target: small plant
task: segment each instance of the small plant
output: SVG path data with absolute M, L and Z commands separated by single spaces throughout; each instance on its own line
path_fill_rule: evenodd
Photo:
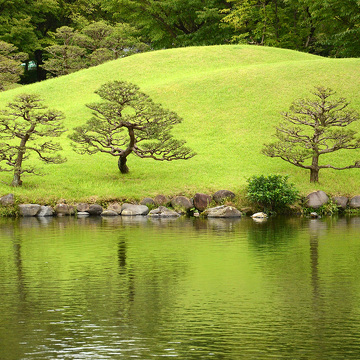
M 263 208 L 265 212 L 272 212 L 282 210 L 296 201 L 299 197 L 298 191 L 294 187 L 294 185 L 287 182 L 289 176 L 275 175 L 266 176 L 262 175 L 260 176 L 254 176 L 248 179 L 247 193 L 247 197 L 250 201 L 259 205 Z

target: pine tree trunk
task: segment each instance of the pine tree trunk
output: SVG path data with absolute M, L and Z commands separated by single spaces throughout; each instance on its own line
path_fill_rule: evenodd
M 320 156 L 316 155 L 314 157 L 313 155 L 312 164 L 310 170 L 310 182 L 318 182 L 319 176 L 319 172 L 318 161 L 319 157 Z
M 22 181 L 20 177 L 21 175 L 21 173 L 19 169 L 15 169 L 14 174 L 13 181 L 12 179 L 11 186 L 16 187 L 20 186 L 22 185 Z
M 126 156 L 120 156 L 118 162 L 118 167 L 121 173 L 124 174 L 125 174 L 129 173 L 129 169 L 127 165 L 126 164 L 127 160 Z

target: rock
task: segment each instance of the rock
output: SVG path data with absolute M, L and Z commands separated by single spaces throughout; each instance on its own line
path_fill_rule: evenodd
M 187 213 L 193 206 L 193 205 L 189 199 L 187 197 L 183 196 L 176 196 L 171 200 L 171 204 L 175 211 L 179 213 Z
M 269 216 L 265 213 L 263 212 L 259 212 L 254 214 L 250 217 L 254 218 L 259 219 L 264 219 L 268 217 Z
M 194 206 L 197 210 L 202 211 L 203 211 L 208 207 L 211 202 L 212 199 L 211 196 L 204 194 L 200 193 L 196 193 L 193 200 Z
M 109 204 L 107 210 L 115 211 L 119 216 L 121 213 L 121 204 L 120 204 L 116 202 L 114 203 Z
M 206 209 L 201 215 L 210 218 L 228 218 L 241 217 L 241 212 L 235 208 L 234 207 L 222 205 L 217 207 L 211 208 Z
M 229 199 L 231 200 L 235 198 L 235 194 L 231 191 L 227 190 L 220 190 L 213 194 L 213 199 L 216 203 L 220 203 L 227 199 Z
M 89 208 L 89 204 L 87 203 L 78 203 L 76 206 L 76 210 L 79 212 L 84 212 L 88 210 Z
M 149 216 L 156 217 L 176 217 L 180 216 L 176 211 L 169 209 L 163 206 L 161 206 L 156 209 L 154 209 L 149 212 Z
M 101 215 L 103 211 L 103 210 L 102 206 L 101 206 L 97 204 L 91 204 L 86 212 L 87 212 L 91 215 L 96 215 L 94 216 Z
M 50 206 L 41 206 L 41 208 L 39 212 L 38 212 L 36 216 L 40 217 L 53 216 L 54 214 L 54 209 Z
M 343 196 L 334 196 L 332 199 L 335 204 L 340 208 L 345 209 L 347 206 L 349 199 L 347 197 Z
M 314 212 L 311 212 L 310 215 L 311 218 L 319 218 L 320 217 L 318 213 Z
M 143 215 L 147 215 L 149 211 L 149 208 L 145 205 L 138 205 L 130 204 L 124 203 L 126 204 L 123 204 L 121 208 L 122 208 L 121 215 L 124 216 L 132 216 Z
M 39 212 L 41 209 L 41 205 L 35 204 L 21 204 L 20 206 L 19 204 L 20 215 L 24 217 L 36 216 Z
M 147 197 L 145 198 L 140 201 L 140 205 L 153 206 L 155 205 L 155 201 L 151 198 Z
M 310 193 L 307 197 L 307 201 L 306 205 L 311 208 L 317 209 L 325 204 L 329 201 L 329 199 L 325 192 L 321 191 L 317 191 Z
M 170 202 L 169 198 L 164 195 L 160 195 L 162 194 L 158 195 L 154 198 L 154 200 L 155 204 L 159 206 L 165 206 L 169 204 L 170 204 Z
M 110 210 L 104 210 L 101 214 L 101 216 L 109 217 L 114 216 L 119 216 L 119 215 L 116 211 Z
M 87 212 L 77 212 L 77 217 L 87 217 L 91 215 Z
M 75 209 L 73 206 L 63 203 L 59 203 L 61 204 L 57 204 L 54 209 L 55 213 L 60 216 L 67 215 L 71 215 L 75 213 Z
M 356 209 L 360 208 L 360 197 L 359 195 L 355 195 L 357 196 L 352 197 L 349 203 L 349 207 L 352 209 Z
M 9 206 L 14 205 L 15 201 L 15 199 L 14 194 L 9 194 L 5 195 L 0 198 L 0 202 L 1 206 Z

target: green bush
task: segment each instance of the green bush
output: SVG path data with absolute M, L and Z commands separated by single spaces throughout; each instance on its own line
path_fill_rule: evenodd
M 262 175 L 260 176 L 254 176 L 247 180 L 248 184 L 247 189 L 247 196 L 250 201 L 257 204 L 263 208 L 265 212 L 270 212 L 283 210 L 288 206 L 294 203 L 298 199 L 299 195 L 298 190 L 294 188 L 294 185 L 287 182 L 289 176 L 275 175 L 266 176 Z

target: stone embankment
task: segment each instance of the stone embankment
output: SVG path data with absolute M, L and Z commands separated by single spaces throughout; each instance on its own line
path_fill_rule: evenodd
M 250 215 L 254 218 L 265 218 L 268 216 L 263 213 L 254 213 L 248 208 L 238 209 L 233 206 L 223 204 L 230 203 L 235 199 L 235 194 L 228 190 L 220 190 L 211 196 L 207 194 L 197 193 L 190 199 L 184 196 L 176 196 L 170 199 L 164 195 L 159 195 L 154 198 L 145 197 L 139 204 L 122 203 L 122 204 L 116 202 L 110 203 L 104 208 L 98 204 L 79 203 L 75 204 L 67 204 L 65 200 L 59 202 L 54 207 L 46 205 L 34 204 L 22 204 L 18 205 L 18 213 L 20 216 L 27 217 L 35 216 L 39 217 L 52 216 L 68 216 L 75 215 L 79 217 L 94 216 L 102 216 L 106 217 L 117 216 L 140 216 L 163 217 L 176 217 L 186 214 L 191 214 L 211 218 L 239 218 L 243 214 Z M 306 197 L 304 206 L 314 210 L 310 215 L 314 217 L 318 217 L 316 210 L 327 204 L 331 201 L 340 209 L 360 209 L 360 195 L 349 198 L 342 196 L 336 196 L 330 199 L 324 191 L 316 191 L 311 193 Z M 13 194 L 8 194 L 0 198 L 0 207 L 15 206 L 15 198 Z

